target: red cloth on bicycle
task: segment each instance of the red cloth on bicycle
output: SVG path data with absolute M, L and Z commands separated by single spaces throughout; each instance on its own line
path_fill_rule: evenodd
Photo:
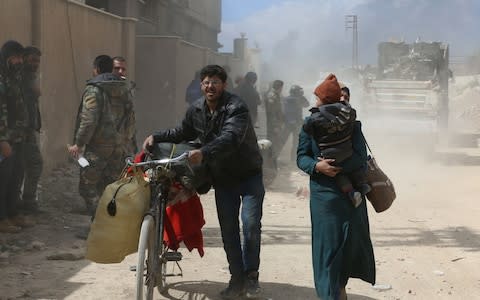
M 146 154 L 142 149 L 140 152 L 135 155 L 134 159 L 134 163 L 139 163 L 144 161 L 146 156 Z M 127 174 L 132 175 L 133 175 L 133 167 L 128 167 Z
M 167 206 L 165 222 L 165 241 L 168 247 L 173 250 L 178 250 L 180 242 L 183 242 L 189 251 L 192 251 L 195 247 L 198 251 L 200 256 L 203 257 L 204 253 L 203 246 L 203 235 L 201 229 L 205 223 L 202 206 L 198 194 L 195 193 L 188 198 L 182 199 L 173 205 Z

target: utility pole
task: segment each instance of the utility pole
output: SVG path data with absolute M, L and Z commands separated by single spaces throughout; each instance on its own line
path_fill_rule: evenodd
M 352 29 L 352 68 L 354 69 L 358 68 L 358 20 L 357 15 L 345 15 L 345 30 L 347 33 L 348 29 Z

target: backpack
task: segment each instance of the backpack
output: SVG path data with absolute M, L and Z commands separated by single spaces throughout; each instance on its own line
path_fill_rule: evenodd
M 130 142 L 133 138 L 135 134 L 135 118 L 131 96 L 131 92 L 129 88 L 129 83 L 125 81 L 115 80 L 104 81 L 88 83 L 87 86 L 95 87 L 97 95 L 96 99 L 101 111 L 94 135 L 92 136 L 91 143 L 98 144 L 107 144 L 122 145 Z M 77 116 L 76 132 L 80 124 L 80 115 L 82 111 L 83 103 L 80 104 Z M 83 98 L 88 89 L 87 89 L 82 97 Z

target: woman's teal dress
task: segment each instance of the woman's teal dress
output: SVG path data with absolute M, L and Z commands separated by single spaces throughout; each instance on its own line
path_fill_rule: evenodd
M 299 142 L 297 152 L 297 166 L 310 175 L 310 207 L 312 231 L 312 251 L 314 278 L 315 286 L 317 294 L 320 299 L 337 299 L 339 290 L 347 284 L 348 278 L 359 278 L 372 284 L 375 284 L 375 262 L 369 230 L 369 225 L 365 198 L 359 207 L 355 208 L 349 199 L 340 191 L 333 178 L 320 173 L 316 173 L 315 168 L 320 152 L 312 137 L 305 133 L 302 128 L 299 137 Z M 366 165 L 367 155 L 360 122 L 356 122 L 352 137 L 353 141 L 354 155 L 340 165 L 345 171 L 360 165 Z

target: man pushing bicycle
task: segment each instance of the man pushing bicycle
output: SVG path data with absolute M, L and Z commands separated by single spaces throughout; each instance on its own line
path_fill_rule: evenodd
M 205 164 L 209 172 L 215 191 L 217 211 L 222 237 L 231 275 L 228 287 L 220 293 L 223 299 L 235 299 L 239 297 L 255 298 L 260 291 L 258 281 L 260 258 L 261 228 L 262 208 L 265 191 L 262 178 L 262 158 L 258 147 L 257 140 L 246 103 L 237 96 L 226 91 L 227 74 L 223 68 L 217 65 L 208 65 L 201 70 L 201 87 L 204 97 L 198 99 L 189 107 L 180 126 L 155 133 L 146 138 L 142 147 L 147 151 L 151 150 L 155 143 L 166 142 L 179 143 L 185 141 L 192 141 L 198 138 L 202 145 L 201 149 L 189 151 L 189 161 L 193 164 Z M 244 245 L 241 245 L 239 221 L 240 206 L 243 231 Z

